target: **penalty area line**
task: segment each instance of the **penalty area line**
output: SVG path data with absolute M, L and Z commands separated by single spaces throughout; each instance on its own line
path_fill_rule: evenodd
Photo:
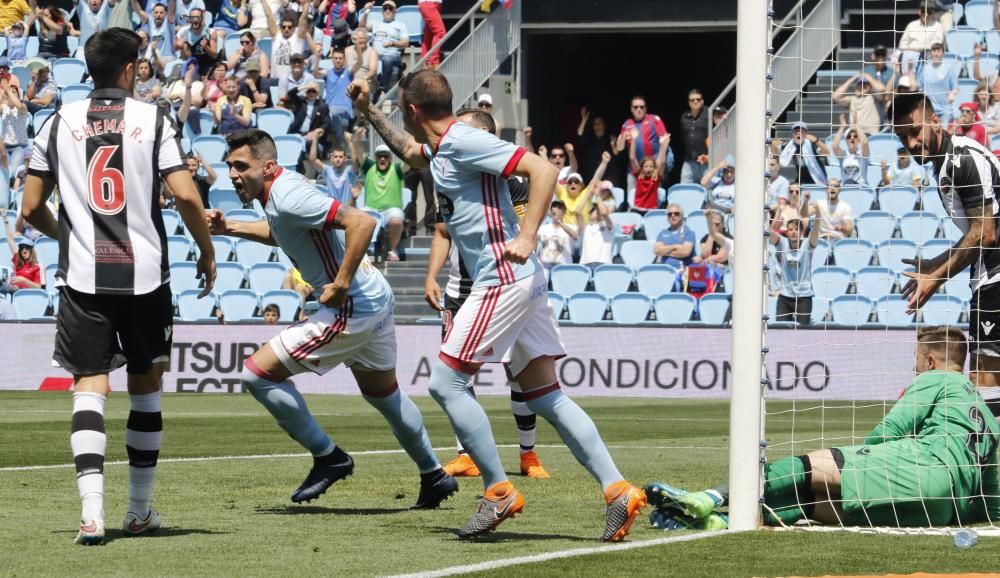
M 660 538 L 648 540 L 557 551 L 527 556 L 495 560 L 473 564 L 454 566 L 437 570 L 410 574 L 396 575 L 388 578 L 436 578 L 477 572 L 490 571 L 513 566 L 537 563 L 560 559 L 623 551 L 702 539 L 735 534 L 736 530 L 722 530 L 724 531 L 702 532 L 693 534 Z

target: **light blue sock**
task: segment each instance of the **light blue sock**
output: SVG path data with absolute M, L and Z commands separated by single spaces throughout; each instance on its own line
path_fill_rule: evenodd
M 433 450 L 423 423 L 420 411 L 410 398 L 398 388 L 398 384 L 394 384 L 393 392 L 380 397 L 363 395 L 364 399 L 379 411 L 389 423 L 394 434 L 399 443 L 419 468 L 420 473 L 432 472 L 441 466 Z
M 529 409 L 541 416 L 554 426 L 562 439 L 576 458 L 606 490 L 610 485 L 622 480 L 623 478 L 613 461 L 592 419 L 571 399 L 562 393 L 557 381 L 553 384 L 524 392 L 524 398 Z
M 332 441 L 321 429 L 307 408 L 305 400 L 290 381 L 276 382 L 267 380 L 267 373 L 259 369 L 251 359 L 247 359 L 241 377 L 243 385 L 276 419 L 278 423 L 290 436 L 316 456 L 328 455 L 335 447 Z
M 439 359 L 434 361 L 429 382 L 429 390 L 433 398 L 439 403 L 446 413 L 457 436 L 480 470 L 485 488 L 507 480 L 495 443 L 488 418 L 484 410 L 467 389 L 473 376 L 454 370 Z

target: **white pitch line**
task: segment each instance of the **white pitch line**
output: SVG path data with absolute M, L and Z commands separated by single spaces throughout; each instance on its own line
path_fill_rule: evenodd
M 485 571 L 490 571 L 512 566 L 544 562 L 552 560 L 644 548 L 667 544 L 685 542 L 737 533 L 731 529 L 726 531 L 706 532 L 641 541 L 621 543 L 612 545 L 590 547 L 550 552 L 528 556 L 496 560 L 473 564 L 455 566 L 431 571 L 393 576 L 389 578 L 436 578 Z

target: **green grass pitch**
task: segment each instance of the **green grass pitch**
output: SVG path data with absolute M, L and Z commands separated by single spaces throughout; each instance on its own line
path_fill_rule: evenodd
M 501 526 L 499 531 L 473 543 L 458 540 L 454 533 L 467 519 L 482 488 L 479 478 L 461 480 L 461 491 L 434 511 L 408 511 L 419 489 L 416 469 L 399 449 L 383 419 L 358 396 L 308 396 L 308 401 L 321 424 L 357 461 L 356 473 L 310 505 L 294 506 L 287 498 L 308 470 L 310 461 L 249 395 L 164 395 L 165 434 L 154 500 L 166 524 L 154 537 L 124 538 L 119 529 L 126 507 L 127 466 L 109 464 L 106 468 L 106 513 L 110 542 L 103 547 L 85 548 L 73 544 L 79 505 L 72 466 L 17 471 L 10 468 L 69 464 L 69 393 L 3 392 L 0 401 L 0 576 L 80 575 L 198 576 L 389 575 L 421 572 L 600 545 L 604 506 L 598 487 L 561 444 L 550 425 L 539 422 L 539 454 L 553 478 L 541 482 L 518 476 L 516 428 L 505 398 L 484 397 L 505 466 L 528 500 L 524 515 Z M 758 576 L 881 573 L 996 571 L 1000 566 L 998 540 L 984 537 L 975 549 L 957 550 L 948 536 L 915 537 L 762 531 L 616 552 L 604 552 L 488 571 L 480 575 L 679 576 Z M 712 484 L 725 475 L 727 464 L 728 403 L 577 398 L 598 425 L 624 475 L 637 484 L 659 479 L 694 488 Z M 796 438 L 849 439 L 853 420 L 861 436 L 882 414 L 881 406 L 856 413 L 825 410 L 822 419 L 811 411 L 796 412 Z M 128 408 L 127 395 L 112 393 L 107 406 L 108 461 L 125 461 L 124 426 Z M 443 463 L 453 456 L 453 437 L 445 416 L 430 398 L 418 398 L 430 435 Z M 787 412 L 769 419 L 768 435 L 774 446 L 788 441 L 792 414 Z M 644 515 L 635 525 L 628 541 L 635 543 L 669 536 L 648 526 Z M 796 453 L 822 444 L 816 441 L 795 446 Z M 770 412 L 788 407 L 770 403 Z

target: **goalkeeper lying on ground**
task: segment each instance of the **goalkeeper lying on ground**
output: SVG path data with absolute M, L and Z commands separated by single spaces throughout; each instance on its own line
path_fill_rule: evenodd
M 997 447 L 1000 440 L 1000 426 L 971 382 L 962 374 L 967 352 L 966 338 L 960 330 L 949 327 L 926 327 L 918 329 L 915 370 L 918 374 L 907 390 L 861 445 L 818 450 L 803 456 L 788 457 L 764 466 L 764 522 L 768 525 L 792 524 L 803 519 L 850 526 L 941 526 L 987 522 L 1000 523 L 1000 493 L 997 476 Z M 659 528 L 726 529 L 726 516 L 714 512 L 728 503 L 728 483 L 700 492 L 688 492 L 658 482 L 646 486 L 649 503 L 658 509 L 650 518 Z

